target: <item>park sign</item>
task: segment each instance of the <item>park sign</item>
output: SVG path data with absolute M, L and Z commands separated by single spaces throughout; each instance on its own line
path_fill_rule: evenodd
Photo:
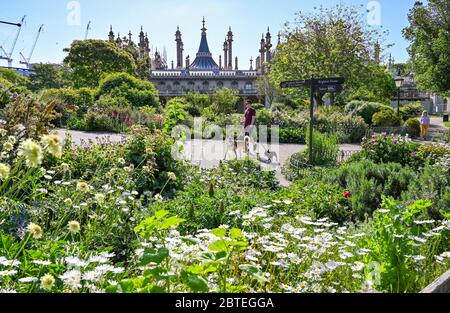
M 337 85 L 341 85 L 345 83 L 345 78 L 343 77 L 337 77 L 335 78 L 316 79 L 314 80 L 314 85 L 319 86 L 324 86 Z
M 342 86 L 345 82 L 345 78 L 343 77 L 325 78 L 317 79 L 313 77 L 308 80 L 286 81 L 281 83 L 281 88 L 295 88 L 310 87 L 310 115 L 309 138 L 308 148 L 309 154 L 309 164 L 313 166 L 313 139 L 314 117 L 314 96 L 315 92 L 326 92 L 334 93 L 342 91 Z
M 281 83 L 281 88 L 294 88 L 307 87 L 311 86 L 311 84 L 312 80 L 298 80 L 296 81 L 286 81 Z
M 334 78 L 312 79 L 307 80 L 287 81 L 281 83 L 281 88 L 292 88 L 311 87 L 315 87 L 319 91 L 333 92 L 337 92 L 342 91 L 341 85 L 345 83 L 345 77 L 336 77 Z M 326 87 L 328 86 L 332 86 L 328 91 L 320 87 Z
M 334 93 L 341 92 L 343 89 L 342 85 L 326 85 L 322 86 L 319 86 L 315 87 L 315 90 L 320 92 L 323 93 Z

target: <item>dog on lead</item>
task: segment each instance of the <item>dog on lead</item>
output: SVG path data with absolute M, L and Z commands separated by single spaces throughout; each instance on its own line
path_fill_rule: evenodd
M 264 155 L 266 156 L 269 163 L 273 163 L 271 162 L 275 159 L 276 159 L 278 164 L 279 162 L 278 154 L 274 151 L 272 151 L 271 152 L 270 147 L 263 147 L 265 148 L 265 152 Z
M 239 139 L 235 136 L 234 138 L 230 137 L 226 140 L 226 152 L 224 158 L 225 161 L 230 152 L 234 152 L 233 153 L 236 159 L 240 158 L 245 154 L 249 155 L 251 143 L 252 139 L 248 136 L 245 136 L 244 140 L 243 141 L 237 140 Z

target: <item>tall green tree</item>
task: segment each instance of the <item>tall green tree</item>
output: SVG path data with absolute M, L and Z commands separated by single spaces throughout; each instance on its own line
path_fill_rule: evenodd
M 384 33 L 380 33 L 377 29 L 368 27 L 363 14 L 355 8 L 342 5 L 338 5 L 331 9 L 322 7 L 318 8 L 311 14 L 300 12 L 296 14 L 296 20 L 292 23 L 286 23 L 283 35 L 284 39 L 278 48 L 273 63 L 270 67 L 270 77 L 277 86 L 282 80 L 310 79 L 312 75 L 316 77 L 329 77 L 342 76 L 346 78 L 345 88 L 350 92 L 358 89 L 368 82 L 374 72 L 378 75 L 382 72 L 381 66 L 376 63 L 376 46 L 380 47 L 379 43 L 383 41 Z M 314 95 L 316 101 L 321 105 L 324 94 L 318 92 Z M 382 93 L 389 93 L 392 84 L 387 91 Z M 377 89 L 385 86 L 376 86 Z M 389 77 L 387 71 L 385 77 Z
M 99 40 L 86 40 L 82 41 L 74 41 L 70 48 L 63 50 L 69 54 L 63 61 L 71 69 L 71 80 L 75 88 L 86 87 L 96 87 L 101 79 L 105 74 L 117 72 L 125 72 L 132 75 L 136 75 L 136 64 L 132 55 L 128 52 L 118 47 L 115 43 Z
M 52 64 L 45 64 L 42 63 L 38 64 L 33 64 L 33 73 L 29 75 L 30 84 L 29 89 L 35 92 L 45 89 L 60 88 L 63 86 L 62 75 L 61 70 L 56 66 Z
M 416 80 L 420 88 L 436 92 L 441 92 L 450 94 L 450 0 L 429 0 L 427 4 L 417 1 L 414 6 L 410 11 L 408 17 L 410 25 L 403 30 L 404 37 L 411 42 L 409 51 L 416 76 Z
M 215 113 L 220 114 L 231 114 L 237 112 L 237 104 L 240 98 L 236 91 L 228 88 L 222 88 L 217 90 L 216 90 L 212 96 L 212 103 L 211 108 Z

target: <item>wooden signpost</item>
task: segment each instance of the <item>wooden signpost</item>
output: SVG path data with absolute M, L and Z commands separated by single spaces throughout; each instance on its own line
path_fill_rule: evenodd
M 313 165 L 313 138 L 314 116 L 314 92 L 331 93 L 336 93 L 342 91 L 343 87 L 342 85 L 345 83 L 345 77 L 340 77 L 326 78 L 316 79 L 313 77 L 308 80 L 286 81 L 281 83 L 281 88 L 297 88 L 310 87 L 310 119 L 309 152 L 309 161 L 310 165 Z

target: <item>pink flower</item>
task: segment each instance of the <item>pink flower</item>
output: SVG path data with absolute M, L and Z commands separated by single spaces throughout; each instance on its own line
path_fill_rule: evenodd
M 346 198 L 347 199 L 351 197 L 352 195 L 350 191 L 345 191 L 344 194 L 344 198 Z

